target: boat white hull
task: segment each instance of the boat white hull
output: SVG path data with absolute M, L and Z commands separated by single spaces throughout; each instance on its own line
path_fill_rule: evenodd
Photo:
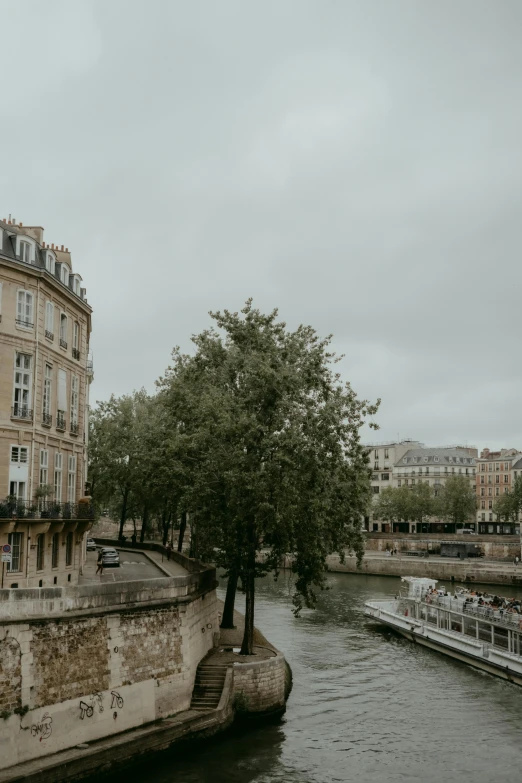
M 497 650 L 489 650 L 487 658 L 483 651 L 484 646 L 463 636 L 457 639 L 453 636 L 442 631 L 422 624 L 412 618 L 395 614 L 390 611 L 380 611 L 377 615 L 374 609 L 368 610 L 367 604 L 366 615 L 396 631 L 404 637 L 413 642 L 448 656 L 493 675 L 522 686 L 522 660 L 507 660 L 508 656 Z M 475 655 L 472 646 L 478 648 Z M 466 646 L 471 649 L 461 649 Z

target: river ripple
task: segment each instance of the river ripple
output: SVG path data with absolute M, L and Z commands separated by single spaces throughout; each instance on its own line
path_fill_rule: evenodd
M 146 776 L 141 767 L 124 777 L 161 783 L 255 783 L 311 783 L 408 781 L 489 783 L 515 780 L 520 773 L 521 747 L 522 689 L 418 646 L 365 619 L 362 608 L 366 599 L 393 595 L 399 587 L 399 578 L 334 574 L 329 577 L 330 590 L 320 595 L 317 611 L 305 611 L 298 620 L 291 614 L 291 588 L 283 575 L 276 584 L 270 577 L 259 581 L 256 605 L 256 625 L 286 656 L 293 669 L 294 685 L 285 717 L 276 723 L 264 724 L 239 733 L 231 732 L 173 756 L 163 756 L 148 765 Z

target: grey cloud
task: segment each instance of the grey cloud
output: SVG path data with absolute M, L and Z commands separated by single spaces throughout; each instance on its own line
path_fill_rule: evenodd
M 411 436 L 432 444 L 461 442 L 522 447 L 522 425 L 517 414 L 521 374 L 519 357 L 521 166 L 522 113 L 519 98 L 522 53 L 519 44 L 522 9 L 518 1 L 494 3 L 473 0 L 424 4 L 415 0 L 375 3 L 300 0 L 259 3 L 247 1 L 110 0 L 4 1 L 0 5 L 7 34 L 0 58 L 6 81 L 1 112 L 4 156 L 0 180 L 4 213 L 45 226 L 47 240 L 69 245 L 94 309 L 95 399 L 152 384 L 168 363 L 173 344 L 190 350 L 189 336 L 208 325 L 208 309 L 239 308 L 249 295 L 265 310 L 277 306 L 288 324 L 311 323 L 322 334 L 333 332 L 336 351 L 345 354 L 341 371 L 363 397 L 383 397 L 379 437 Z

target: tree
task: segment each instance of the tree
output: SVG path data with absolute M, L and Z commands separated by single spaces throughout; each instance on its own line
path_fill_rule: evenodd
M 511 522 L 510 521 L 516 522 L 518 518 L 518 509 L 515 495 L 512 493 L 507 493 L 500 496 L 496 499 L 494 506 L 494 511 L 499 521 Z
M 374 517 L 377 519 L 387 520 L 393 524 L 394 522 L 409 521 L 411 514 L 411 499 L 410 490 L 407 486 L 397 487 L 398 488 L 387 487 L 383 490 L 374 506 Z
M 453 523 L 457 526 L 464 526 L 476 512 L 477 504 L 477 500 L 474 489 L 471 485 L 469 477 L 461 475 L 455 475 L 449 477 L 440 491 L 439 506 L 440 515 L 445 521 Z
M 276 575 L 282 559 L 289 554 L 296 578 L 295 611 L 315 603 L 315 589 L 324 587 L 327 555 L 353 550 L 360 560 L 364 549 L 361 522 L 370 500 L 368 460 L 358 435 L 365 418 L 374 414 L 378 406 L 359 400 L 349 384 L 343 384 L 331 366 L 337 359 L 329 349 L 330 337 L 321 340 L 311 327 L 301 326 L 291 333 L 277 318 L 277 310 L 265 316 L 248 301 L 241 314 L 225 311 L 210 314 L 216 325 L 194 337 L 195 355 L 189 357 L 174 350 L 174 364 L 159 382 L 163 403 L 173 425 L 178 426 L 191 467 L 183 503 L 197 512 L 198 550 L 226 569 L 234 582 L 240 575 L 246 594 L 245 631 L 241 654 L 253 653 L 255 578 L 272 570 Z
M 434 489 L 426 482 L 420 481 L 408 490 L 410 495 L 409 514 L 409 519 L 422 525 L 425 520 L 436 513 L 438 505 L 434 493 Z

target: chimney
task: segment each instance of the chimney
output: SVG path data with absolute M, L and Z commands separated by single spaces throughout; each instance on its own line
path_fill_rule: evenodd
M 68 254 L 69 250 L 66 246 L 66 251 Z
M 20 221 L 19 226 L 22 227 L 22 222 L 21 223 Z
M 62 243 L 61 248 L 61 252 L 65 251 L 64 250 L 64 246 Z
M 55 248 L 54 243 L 52 243 L 51 248 L 53 251 Z

